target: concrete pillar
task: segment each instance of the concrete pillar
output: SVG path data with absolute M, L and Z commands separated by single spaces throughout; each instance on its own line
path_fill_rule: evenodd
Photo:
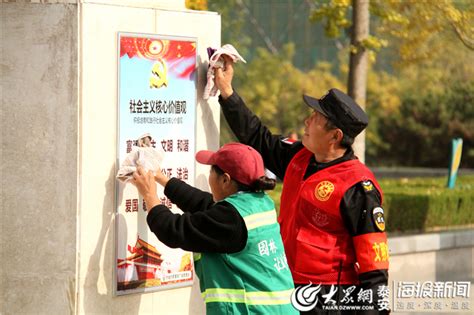
M 117 314 L 204 314 L 204 307 L 196 286 L 151 293 L 113 296 L 115 184 L 117 110 L 117 32 L 129 32 L 196 37 L 198 44 L 198 91 L 196 149 L 216 149 L 219 144 L 219 107 L 216 100 L 202 101 L 207 65 L 207 46 L 220 46 L 220 17 L 217 13 L 185 10 L 184 0 L 132 1 L 115 0 L 73 1 L 10 1 L 1 3 L 1 86 L 2 104 L 1 163 L 0 256 L 2 260 L 0 288 L 0 314 Z M 196 182 L 198 187 L 207 189 L 207 168 L 196 165 Z

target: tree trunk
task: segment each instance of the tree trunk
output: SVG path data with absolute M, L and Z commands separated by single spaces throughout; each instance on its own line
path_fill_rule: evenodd
M 369 36 L 369 0 L 353 0 L 353 23 L 351 35 L 351 46 L 357 48 L 355 52 L 351 48 L 350 56 L 350 60 L 348 84 L 348 93 L 365 111 L 367 81 L 368 61 L 367 51 L 360 43 Z M 355 153 L 363 163 L 365 160 L 365 130 L 356 139 L 354 145 Z

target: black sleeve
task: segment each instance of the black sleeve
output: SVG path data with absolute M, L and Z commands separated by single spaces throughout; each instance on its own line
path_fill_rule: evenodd
M 381 207 L 381 202 L 380 193 L 372 185 L 370 189 L 365 189 L 363 183 L 358 183 L 349 189 L 345 194 L 340 206 L 341 215 L 348 231 L 354 237 L 365 234 L 372 233 L 385 233 L 378 229 L 374 222 L 372 215 L 372 210 L 377 207 Z M 379 287 L 388 285 L 388 269 L 378 269 L 359 274 L 360 285 L 364 290 L 371 289 L 373 293 L 375 306 L 377 307 L 377 291 Z
M 159 205 L 151 209 L 147 216 L 147 222 L 150 229 L 158 238 L 162 242 L 166 245 L 172 248 L 181 248 L 185 250 L 196 252 L 209 252 L 230 253 L 239 252 L 245 247 L 247 240 L 247 230 L 243 219 L 234 207 L 227 202 L 223 201 L 215 204 L 205 211 L 199 211 L 194 213 L 174 214 L 165 206 Z
M 353 186 L 346 192 L 340 205 L 341 215 L 344 221 L 346 227 L 351 235 L 354 236 L 370 233 L 379 232 L 374 223 L 371 216 L 370 210 L 381 205 L 380 194 L 374 187 L 370 191 L 366 191 L 361 183 L 358 183 Z
M 260 119 L 247 108 L 244 102 L 235 91 L 232 95 L 226 99 L 219 97 L 219 101 L 225 118 L 238 140 L 243 143 L 253 147 L 261 154 L 266 167 L 282 180 L 287 167 L 292 158 L 297 152 L 303 148 L 302 143 L 298 141 L 292 144 L 288 144 L 281 141 L 281 136 L 272 134 L 268 128 L 261 123 Z
M 171 178 L 165 187 L 164 194 L 170 199 L 172 203 L 176 204 L 183 212 L 190 212 L 192 213 L 205 210 L 211 207 L 214 203 L 213 199 L 212 194 L 208 193 L 196 188 L 191 186 L 180 180 L 176 178 Z

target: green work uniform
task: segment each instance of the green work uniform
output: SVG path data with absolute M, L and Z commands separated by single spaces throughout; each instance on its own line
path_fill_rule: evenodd
M 207 315 L 238 314 L 283 314 L 281 315 L 299 314 L 291 304 L 290 297 L 294 289 L 292 277 L 287 263 L 273 202 L 266 193 L 240 192 L 223 199 L 233 205 L 244 219 L 248 233 L 247 244 L 242 251 L 230 254 L 216 253 L 209 253 L 195 254 L 195 269 L 200 281 L 200 287 L 206 306 Z

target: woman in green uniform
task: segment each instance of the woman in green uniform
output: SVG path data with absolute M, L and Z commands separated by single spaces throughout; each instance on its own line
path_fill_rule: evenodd
M 274 203 L 263 190 L 274 189 L 275 181 L 264 176 L 264 165 L 260 154 L 249 146 L 237 143 L 231 143 L 224 146 L 216 152 L 208 151 L 197 152 L 196 159 L 199 163 L 211 165 L 209 184 L 212 194 L 197 189 L 176 178 L 169 179 L 160 172 L 156 176 L 140 168 L 133 174 L 134 182 L 145 201 L 148 208 L 147 223 L 158 239 L 168 246 L 195 252 L 195 269 L 200 281 L 200 286 L 208 315 L 217 314 L 297 314 L 290 301 L 290 296 L 294 289 L 292 277 L 288 267 L 277 221 Z M 163 186 L 165 195 L 182 210 L 184 214 L 174 214 L 165 206 L 161 204 L 156 192 L 156 181 Z

